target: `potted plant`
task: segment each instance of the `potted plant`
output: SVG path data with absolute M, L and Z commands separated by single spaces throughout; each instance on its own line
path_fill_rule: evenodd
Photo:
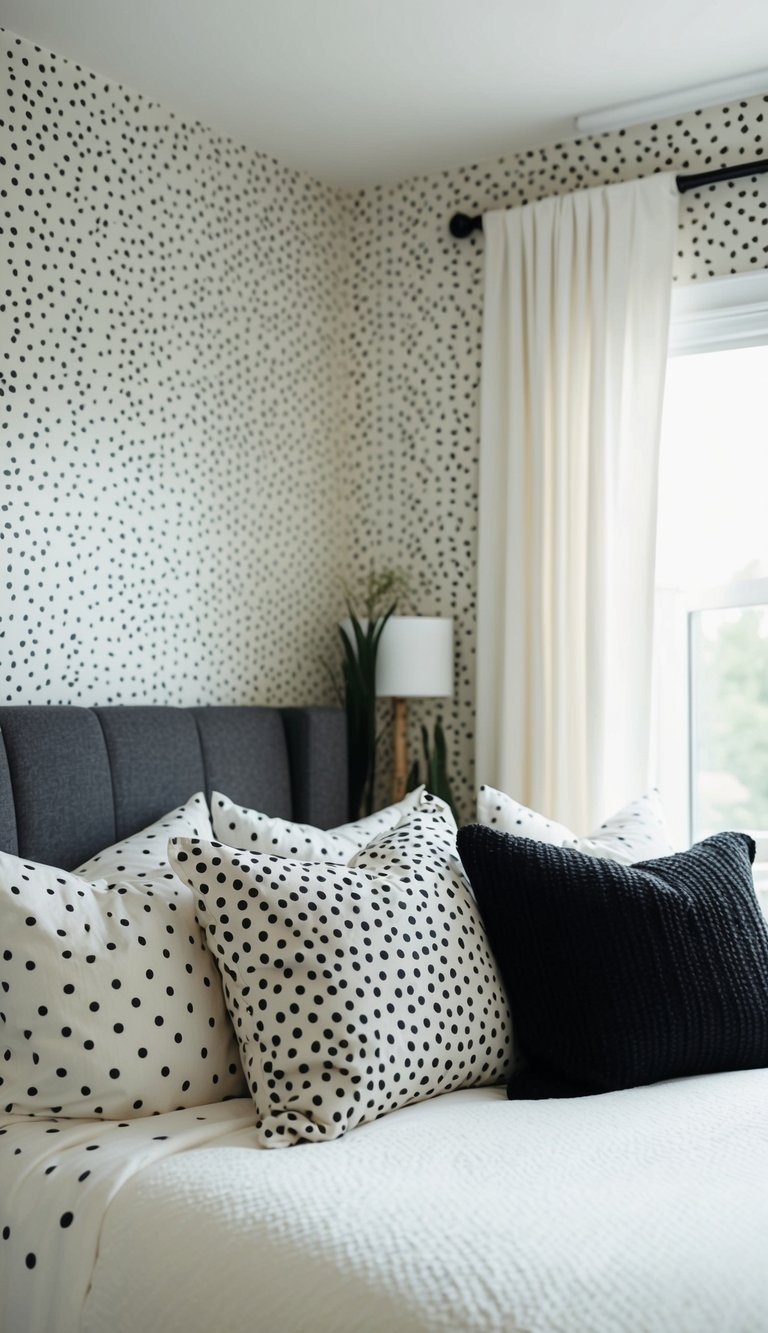
M 345 598 L 348 620 L 338 627 L 342 649 L 343 701 L 347 716 L 349 803 L 350 819 L 372 813 L 374 808 L 378 735 L 376 711 L 376 663 L 379 641 L 385 625 L 400 603 L 410 599 L 410 586 L 407 576 L 397 569 L 372 570 L 367 574 L 361 598 L 356 603 L 348 589 Z

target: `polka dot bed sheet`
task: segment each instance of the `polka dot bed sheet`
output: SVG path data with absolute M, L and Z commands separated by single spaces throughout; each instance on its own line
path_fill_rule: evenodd
M 249 1100 L 237 1099 L 155 1116 L 128 1120 L 56 1119 L 0 1119 L 0 1185 L 4 1222 L 0 1236 L 0 1325 L 3 1333 L 73 1333 L 80 1328 L 83 1305 L 93 1273 L 106 1209 L 123 1184 L 139 1171 L 173 1153 L 190 1150 L 217 1139 L 229 1129 L 253 1126 L 253 1108 Z

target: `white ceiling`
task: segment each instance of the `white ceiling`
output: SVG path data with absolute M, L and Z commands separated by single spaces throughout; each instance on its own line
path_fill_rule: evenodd
M 576 114 L 743 74 L 768 66 L 768 5 L 765 0 L 513 0 L 0 0 L 0 25 L 160 101 L 182 114 L 226 133 L 319 178 L 343 186 L 359 186 L 460 165 L 573 136 Z

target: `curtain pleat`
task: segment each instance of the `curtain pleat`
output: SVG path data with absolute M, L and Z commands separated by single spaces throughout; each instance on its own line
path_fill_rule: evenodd
M 678 219 L 678 196 L 673 175 L 658 174 L 644 180 L 585 190 L 485 216 L 485 273 L 479 490 L 477 692 L 477 777 L 574 828 L 585 830 L 643 790 L 648 779 L 658 444 L 667 349 L 673 259 Z

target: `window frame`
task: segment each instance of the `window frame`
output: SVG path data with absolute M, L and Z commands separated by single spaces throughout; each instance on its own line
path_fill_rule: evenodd
M 712 588 L 693 591 L 686 597 L 685 607 L 686 621 L 686 659 L 687 719 L 686 736 L 688 827 L 689 840 L 693 838 L 694 828 L 694 760 L 696 744 L 696 700 L 699 686 L 696 677 L 694 650 L 694 616 L 703 611 L 739 609 L 760 606 L 768 608 L 768 578 L 762 577 L 749 580 L 738 580 Z M 748 830 L 757 844 L 756 861 L 765 862 L 768 875 L 768 828 L 764 831 Z
M 679 638 L 671 656 L 678 679 L 664 682 L 663 690 L 666 700 L 659 709 L 657 697 L 655 736 L 657 783 L 670 792 L 671 822 L 678 841 L 691 840 L 693 829 L 693 779 L 695 687 L 692 645 L 693 615 L 702 610 L 768 604 L 768 579 L 760 578 L 733 582 L 678 594 L 656 588 L 657 611 L 661 606 L 661 594 L 667 599 L 666 628 Z M 668 357 L 682 356 L 768 344 L 768 270 L 758 270 L 672 288 Z M 768 895 L 768 833 L 756 838 L 756 879 Z M 678 716 L 677 739 L 671 744 L 664 733 L 672 712 Z M 686 787 L 684 793 L 675 792 L 681 779 Z
M 672 292 L 668 357 L 757 345 L 768 343 L 768 270 L 758 270 L 685 285 L 675 285 Z

